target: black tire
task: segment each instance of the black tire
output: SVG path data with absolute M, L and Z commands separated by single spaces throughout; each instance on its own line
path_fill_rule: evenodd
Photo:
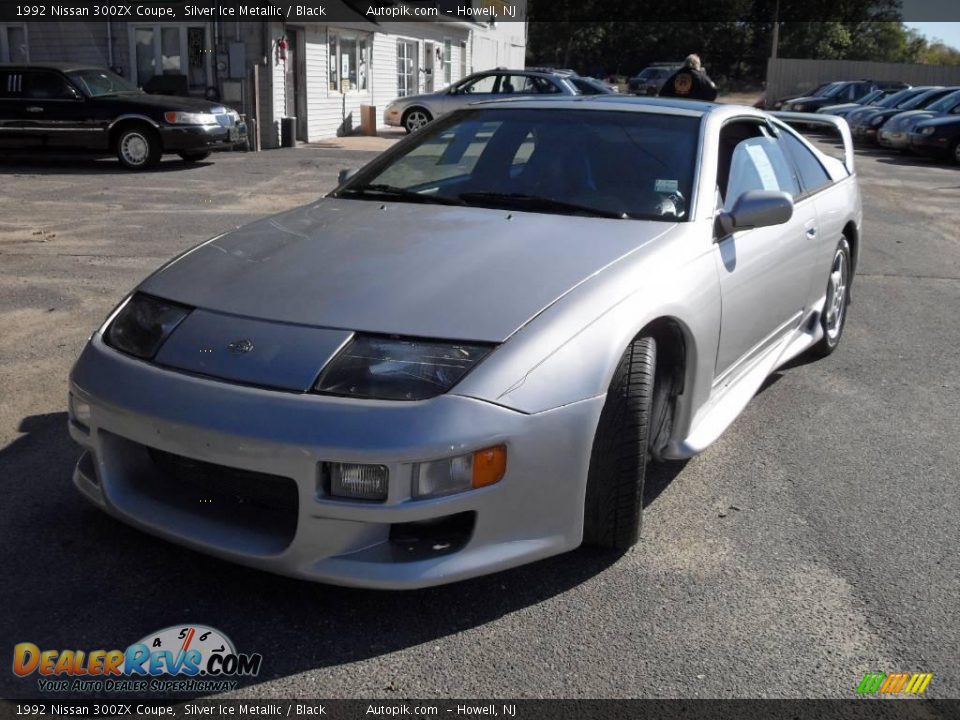
M 404 128 L 408 134 L 414 132 L 433 120 L 431 113 L 424 108 L 420 107 L 412 107 L 405 111 L 402 117 L 401 122 Z
M 634 341 L 623 355 L 614 374 L 600 417 L 594 440 L 587 482 L 584 516 L 584 545 L 623 552 L 639 540 L 642 518 L 643 494 L 655 384 L 657 348 L 653 338 L 645 337 Z
M 814 356 L 825 357 L 834 352 L 839 345 L 847 317 L 853 273 L 851 252 L 847 238 L 841 237 L 832 260 L 828 277 L 825 303 L 820 319 L 823 337 L 811 350 Z M 842 290 L 839 295 L 834 291 L 835 283 L 834 273 L 841 273 Z M 838 319 L 833 316 L 839 314 Z
M 951 148 L 948 158 L 953 164 L 960 165 L 960 139 L 958 139 Z
M 162 153 L 162 149 L 159 137 L 153 129 L 144 124 L 134 124 L 123 127 L 116 136 L 115 145 L 117 156 L 121 164 L 128 169 L 135 170 L 144 170 L 155 166 L 159 163 Z
M 178 153 L 182 160 L 189 163 L 198 162 L 205 160 L 211 155 L 211 151 L 185 151 Z

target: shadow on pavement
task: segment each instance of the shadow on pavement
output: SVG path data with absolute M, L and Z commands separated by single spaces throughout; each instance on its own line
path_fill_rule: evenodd
M 189 171 L 209 166 L 215 161 L 215 157 L 201 162 L 186 162 L 175 156 L 166 157 L 155 167 L 148 170 L 134 171 L 124 168 L 115 157 L 96 157 L 77 155 L 23 155 L 5 154 L 0 161 L 0 175 L 9 174 L 55 175 L 60 174 L 72 175 L 85 173 L 103 175 L 117 174 L 131 176 L 141 174 Z
M 152 631 L 183 623 L 204 623 L 220 629 L 232 639 L 240 652 L 261 652 L 265 663 L 257 682 L 377 656 L 480 626 L 564 592 L 608 568 L 621 556 L 580 550 L 513 570 L 444 587 L 406 592 L 382 592 L 340 588 L 284 578 L 224 562 L 153 538 L 124 525 L 87 504 L 72 486 L 71 473 L 79 452 L 68 435 L 66 412 L 24 418 L 19 429 L 25 434 L 0 451 L 0 523 L 8 536 L 0 551 L 5 580 L 0 591 L 0 635 L 5 653 L 17 642 L 32 642 L 45 649 L 123 649 Z M 0 697 L 38 697 L 36 675 L 21 680 L 9 672 L 0 674 Z M 650 483 L 650 501 L 664 488 L 663 477 Z M 671 481 L 684 465 L 674 462 L 666 475 Z

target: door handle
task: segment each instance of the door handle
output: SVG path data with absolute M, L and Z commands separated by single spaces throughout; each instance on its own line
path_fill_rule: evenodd
M 815 224 L 812 223 L 806 226 L 806 236 L 811 239 L 816 237 L 817 233 L 817 228 Z
M 30 106 L 26 108 L 26 111 L 30 113 L 38 113 L 43 112 L 43 108 L 39 106 Z

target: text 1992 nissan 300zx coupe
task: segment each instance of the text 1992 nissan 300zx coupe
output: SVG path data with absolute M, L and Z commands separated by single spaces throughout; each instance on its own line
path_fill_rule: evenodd
M 400 142 L 316 202 L 213 238 L 165 265 L 134 290 L 91 337 L 70 375 L 69 428 L 84 449 L 73 478 L 83 495 L 115 517 L 167 540 L 261 569 L 336 584 L 385 588 L 418 588 L 497 571 L 589 544 L 623 550 L 638 540 L 646 462 L 693 457 L 726 429 L 773 370 L 801 353 L 829 354 L 841 339 L 861 237 L 861 202 L 846 123 L 825 115 L 769 115 L 753 108 L 654 99 L 601 97 L 517 100 L 475 105 L 447 116 Z M 845 140 L 843 160 L 817 150 L 787 125 L 794 120 L 832 124 Z

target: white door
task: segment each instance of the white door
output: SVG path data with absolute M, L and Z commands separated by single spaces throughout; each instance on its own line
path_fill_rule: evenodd
M 132 25 L 130 29 L 132 80 L 141 87 L 156 75 L 182 75 L 186 77 L 189 94 L 202 95 L 212 83 L 212 74 L 209 29 L 206 24 L 185 25 L 153 24 L 149 25 Z

